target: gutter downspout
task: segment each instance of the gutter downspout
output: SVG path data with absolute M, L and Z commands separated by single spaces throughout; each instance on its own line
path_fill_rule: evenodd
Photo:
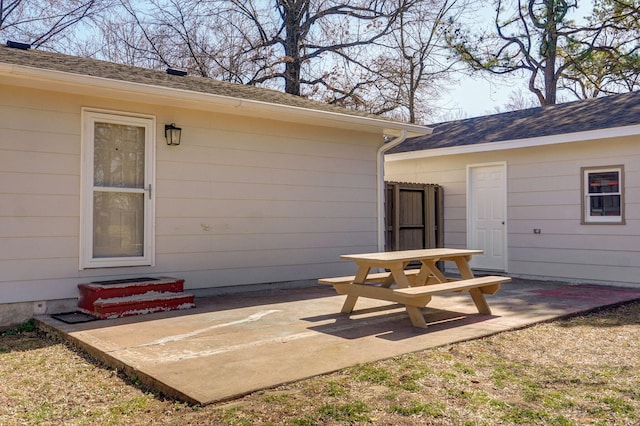
M 384 173 L 384 156 L 385 152 L 395 147 L 403 142 L 407 137 L 407 130 L 403 129 L 400 135 L 391 140 L 391 141 L 384 144 L 377 150 L 377 217 L 378 239 L 378 251 L 381 252 L 385 250 L 385 213 L 384 206 L 385 196 Z

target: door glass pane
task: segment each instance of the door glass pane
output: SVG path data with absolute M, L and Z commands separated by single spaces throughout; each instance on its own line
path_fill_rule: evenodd
M 94 258 L 144 256 L 144 193 L 94 192 L 94 217 L 93 254 Z
M 94 186 L 109 187 L 143 188 L 145 173 L 145 128 L 143 127 L 100 122 L 96 122 L 94 129 Z

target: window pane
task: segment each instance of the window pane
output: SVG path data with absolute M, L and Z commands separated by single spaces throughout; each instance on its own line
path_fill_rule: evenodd
M 590 196 L 590 216 L 621 216 L 620 201 L 620 195 L 604 195 L 602 196 Z
M 589 173 L 588 178 L 588 184 L 589 186 L 588 191 L 590 194 L 597 193 L 619 193 L 619 176 L 617 171 L 611 171 L 609 172 L 603 172 Z
M 96 122 L 94 128 L 94 185 L 102 187 L 135 188 L 143 188 L 145 172 L 145 127 L 140 127 L 108 123 Z
M 144 193 L 139 193 L 94 192 L 94 219 L 93 258 L 116 257 L 139 257 L 144 255 Z

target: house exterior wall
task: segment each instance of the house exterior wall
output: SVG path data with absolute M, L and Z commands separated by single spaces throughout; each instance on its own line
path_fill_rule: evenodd
M 507 162 L 507 236 L 508 275 L 575 282 L 607 283 L 640 286 L 640 168 L 640 154 L 637 137 L 628 136 L 613 139 L 568 143 L 536 147 L 398 161 L 386 161 L 386 180 L 441 184 L 444 188 L 445 246 L 466 247 L 467 242 L 466 201 L 466 171 L 468 165 L 499 162 Z M 581 167 L 594 167 L 624 165 L 624 193 L 626 221 L 624 225 L 611 225 L 581 224 Z M 541 229 L 541 234 L 534 234 L 534 228 Z
M 352 266 L 338 258 L 346 252 L 375 251 L 377 246 L 376 203 L 376 151 L 382 141 L 379 134 L 283 123 L 273 119 L 248 118 L 198 111 L 31 89 L 0 85 L 0 263 L 0 304 L 77 298 L 77 283 L 141 276 L 172 276 L 186 279 L 185 289 L 200 289 L 306 280 L 330 275 L 351 273 Z M 155 266 L 119 268 L 79 269 L 81 192 L 81 132 L 83 107 L 156 116 L 155 247 Z M 165 144 L 164 127 L 168 123 L 175 123 L 183 129 L 181 146 L 171 148 Z

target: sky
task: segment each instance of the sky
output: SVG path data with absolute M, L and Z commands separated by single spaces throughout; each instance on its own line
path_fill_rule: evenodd
M 512 93 L 521 90 L 525 96 L 529 96 L 529 92 L 526 85 L 522 79 L 512 79 L 501 81 L 490 81 L 481 77 L 473 78 L 469 77 L 463 79 L 455 84 L 448 94 L 444 96 L 437 104 L 436 108 L 444 111 L 444 115 L 450 115 L 452 119 L 459 118 L 468 118 L 497 113 L 496 108 L 503 107 L 508 102 Z
M 452 86 L 449 92 L 436 102 L 435 108 L 440 111 L 438 119 L 448 120 L 462 118 L 468 118 L 497 113 L 496 108 L 503 107 L 508 102 L 512 93 L 521 91 L 523 95 L 535 100 L 534 96 L 527 88 L 527 77 L 513 77 L 502 80 L 493 77 L 487 73 L 483 78 L 479 73 L 477 78 L 467 77 L 463 78 Z M 495 14 L 492 2 L 485 2 L 482 8 L 477 14 L 477 22 L 487 22 L 492 25 Z M 592 0 L 583 0 L 578 2 L 579 8 L 568 15 L 572 19 L 579 20 L 592 10 Z

